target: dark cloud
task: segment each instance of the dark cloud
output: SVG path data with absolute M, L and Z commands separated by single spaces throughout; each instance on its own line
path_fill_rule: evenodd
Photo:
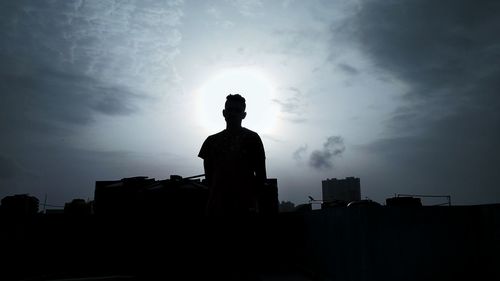
M 313 151 L 310 156 L 309 163 L 310 166 L 316 169 L 329 169 L 333 167 L 333 162 L 334 158 L 338 157 L 345 151 L 345 147 L 343 139 L 341 136 L 330 136 L 323 145 L 323 149 Z
M 466 95 L 482 86 L 484 79 L 490 79 L 499 71 L 500 67 L 490 63 L 490 59 L 497 56 L 499 51 L 498 44 L 499 39 L 495 36 L 500 29 L 500 21 L 497 16 L 500 9 L 498 1 L 484 1 L 480 4 L 467 1 L 413 1 L 398 2 L 386 1 L 365 1 L 361 11 L 357 16 L 355 26 L 355 35 L 359 40 L 361 49 L 369 55 L 377 66 L 389 71 L 397 77 L 411 83 L 413 88 L 409 95 L 416 95 L 420 97 L 426 97 Z
M 35 66 L 27 72 L 7 73 L 8 64 L 0 66 L 0 90 L 2 94 L 0 98 L 0 130 L 3 136 L 0 143 L 3 149 L 9 149 L 22 146 L 27 150 L 32 150 L 32 144 L 50 143 L 61 138 L 71 137 L 75 133 L 92 124 L 97 114 L 116 115 L 127 115 L 134 112 L 135 108 L 131 103 L 139 98 L 125 89 L 106 85 L 94 79 L 75 73 L 64 73 L 53 70 L 50 66 Z M 3 61 L 14 62 L 10 58 Z
M 388 137 L 368 146 L 368 150 L 385 159 L 386 168 L 400 171 L 393 176 L 400 179 L 400 186 L 406 185 L 408 178 L 419 179 L 421 192 L 436 193 L 443 191 L 453 194 L 460 194 L 460 200 L 470 202 L 472 198 L 483 201 L 500 201 L 497 183 L 500 179 L 497 171 L 500 166 L 500 129 L 500 96 L 498 92 L 500 88 L 500 64 L 494 63 L 500 56 L 500 22 L 500 3 L 496 1 L 416 1 L 364 1 L 359 13 L 344 29 L 354 35 L 360 48 L 381 71 L 388 73 L 406 83 L 411 89 L 405 94 L 404 105 L 398 109 L 388 122 Z M 470 178 L 476 178 L 479 182 L 472 183 Z

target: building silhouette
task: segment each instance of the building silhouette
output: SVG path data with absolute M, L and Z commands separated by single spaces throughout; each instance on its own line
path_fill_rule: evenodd
M 171 175 L 169 179 L 159 180 L 142 176 L 127 178 L 111 181 L 96 181 L 95 185 L 94 204 L 94 213 L 100 215 L 135 215 L 139 214 L 150 215 L 161 215 L 200 216 L 205 214 L 209 193 L 208 188 L 205 184 L 205 181 L 192 177 L 186 178 L 176 175 Z M 264 188 L 260 191 L 258 201 L 260 214 L 277 214 L 279 208 L 277 179 L 267 179 Z
M 4 197 L 1 201 L 0 211 L 5 214 L 10 215 L 34 215 L 38 213 L 39 207 L 39 201 L 36 197 L 25 194 L 19 194 L 15 195 Z
M 278 188 L 278 182 L 276 178 L 267 178 L 265 184 L 265 185 L 260 196 L 258 204 L 259 204 L 259 213 L 266 214 L 277 214 L 279 211 Z
M 143 177 L 125 178 L 120 180 L 96 182 L 95 207 L 97 212 L 88 215 L 91 201 L 76 199 L 65 204 L 64 212 L 71 215 L 49 215 L 37 213 L 38 199 L 28 195 L 7 196 L 1 202 L 1 219 L 0 236 L 3 242 L 0 280 L 45 280 L 47 275 L 62 280 L 114 280 L 121 276 L 128 280 L 152 280 L 163 279 L 200 280 L 208 279 L 238 280 L 280 280 L 410 280 L 500 280 L 499 233 L 500 204 L 461 206 L 420 206 L 420 200 L 407 196 L 388 198 L 386 207 L 366 208 L 368 199 L 359 201 L 360 186 L 358 178 L 328 179 L 323 185 L 330 198 L 324 196 L 324 200 L 347 200 L 359 205 L 354 208 L 324 208 L 312 211 L 311 203 L 298 205 L 293 212 L 283 212 L 274 216 L 262 216 L 222 219 L 176 216 L 188 212 L 203 212 L 207 190 L 200 180 L 173 176 L 163 181 Z M 261 202 L 270 202 L 269 209 L 276 203 L 277 181 L 271 180 L 265 193 L 270 196 Z M 327 188 L 352 189 L 355 197 L 341 197 Z M 157 212 L 175 215 L 162 217 L 150 214 Z M 419 206 L 410 209 L 402 206 Z M 134 216 L 140 212 L 146 216 Z
M 88 215 L 92 214 L 92 202 L 87 202 L 83 199 L 76 198 L 78 199 L 73 199 L 71 202 L 65 203 L 63 211 L 65 214 L 74 215 Z
M 354 201 L 358 201 L 361 199 L 360 190 L 360 179 L 355 177 L 347 177 L 344 179 L 335 179 L 337 178 L 327 179 L 322 181 L 322 192 L 323 202 L 339 202 L 339 201 L 348 203 Z
M 113 181 L 96 181 L 94 199 L 94 210 L 95 214 L 113 215 L 111 214 L 130 215 L 145 214 L 150 215 L 154 214 L 163 215 L 200 215 L 204 213 L 205 208 L 208 197 L 208 188 L 198 179 L 193 179 L 183 178 L 177 175 L 171 175 L 169 179 L 159 180 L 142 176 L 137 177 L 125 178 Z

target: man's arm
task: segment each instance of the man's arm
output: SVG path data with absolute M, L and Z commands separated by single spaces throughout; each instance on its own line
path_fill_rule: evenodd
M 212 186 L 212 174 L 213 176 L 212 166 L 209 162 L 209 160 L 205 159 L 204 158 L 203 164 L 204 166 L 205 178 L 208 186 Z
M 211 157 L 210 156 L 210 137 L 208 137 L 203 143 L 199 153 L 198 156 L 199 157 L 203 159 L 203 163 L 205 175 L 205 179 L 207 183 L 208 187 L 212 185 L 213 176 L 212 166 L 210 162 Z
M 256 179 L 258 186 L 262 186 L 264 185 L 267 178 L 266 171 L 265 162 L 265 158 L 261 158 L 263 159 L 257 161 L 255 171 Z
M 256 151 L 255 168 L 255 173 L 256 179 L 258 186 L 263 187 L 267 178 L 266 172 L 265 157 L 265 152 L 264 147 L 262 141 L 258 135 L 257 137 Z
M 255 174 L 257 193 L 256 201 L 257 205 L 257 212 L 263 214 L 268 213 L 267 195 L 266 182 L 267 178 L 265 160 L 265 153 L 262 141 L 259 136 L 257 139 L 257 143 L 255 157 L 256 155 L 255 162 Z

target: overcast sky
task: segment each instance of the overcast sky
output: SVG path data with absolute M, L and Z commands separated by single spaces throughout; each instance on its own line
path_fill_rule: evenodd
M 185 177 L 203 173 L 202 160 L 196 157 L 205 137 L 225 128 L 221 112 L 226 94 L 240 92 L 247 100 L 248 116 L 243 125 L 260 134 L 266 148 L 268 177 L 278 178 L 280 200 L 306 203 L 308 195 L 321 199 L 321 181 L 327 178 L 361 177 L 361 195 L 382 203 L 396 193 L 450 195 L 454 204 L 500 203 L 500 1 L 404 1 L 376 0 L 340 1 L 257 1 L 237 0 L 215 1 L 2 1 L 0 5 L 0 197 L 27 192 L 43 200 L 46 193 L 50 204 L 60 205 L 74 198 L 92 199 L 95 180 L 112 180 L 141 175 L 164 180 L 174 173 Z

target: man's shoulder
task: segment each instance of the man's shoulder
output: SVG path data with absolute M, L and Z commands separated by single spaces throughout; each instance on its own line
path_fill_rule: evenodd
M 227 130 L 223 130 L 219 132 L 212 135 L 208 136 L 208 138 L 213 139 L 219 139 L 223 137 L 224 137 L 225 131 Z
M 226 130 L 223 130 L 219 132 L 208 136 L 207 139 L 207 140 L 211 140 L 220 138 L 224 135 L 224 131 Z
M 251 130 L 244 127 L 242 127 L 242 133 L 246 136 L 260 138 L 260 136 L 255 132 Z
M 228 134 L 227 130 L 223 130 L 219 132 L 208 136 L 205 142 L 213 143 L 214 142 L 216 143 L 223 140 L 223 139 L 227 138 Z M 260 136 L 255 132 L 251 130 L 244 127 L 241 127 L 241 131 L 237 134 L 244 139 L 260 139 Z
M 222 141 L 223 141 L 224 137 L 224 131 L 220 131 L 220 132 L 210 135 L 206 138 L 203 144 L 203 146 L 208 147 L 206 148 L 216 145 Z
M 203 143 L 199 153 L 198 156 L 204 159 L 206 159 L 210 154 L 214 147 L 218 146 L 222 138 L 224 130 L 215 134 L 211 135 L 208 136 Z

